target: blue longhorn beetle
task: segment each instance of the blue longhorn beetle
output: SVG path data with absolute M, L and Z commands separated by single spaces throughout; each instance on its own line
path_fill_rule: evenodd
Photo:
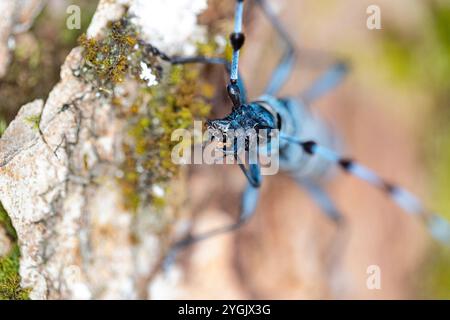
M 228 131 L 239 129 L 279 129 L 279 161 L 280 169 L 292 177 L 296 182 L 307 190 L 313 199 L 327 216 L 338 223 L 343 217 L 319 182 L 335 166 L 381 190 L 406 212 L 423 220 L 427 225 L 433 237 L 450 246 L 450 224 L 438 215 L 426 209 L 420 200 L 403 188 L 388 182 L 378 176 L 375 172 L 352 160 L 341 156 L 330 148 L 337 148 L 336 134 L 318 118 L 313 115 L 307 106 L 339 84 L 348 72 L 347 64 L 340 62 L 335 63 L 323 74 L 299 97 L 288 97 L 278 98 L 277 94 L 288 79 L 296 61 L 296 51 L 289 35 L 265 0 L 255 0 L 278 34 L 287 46 L 281 60 L 273 72 L 264 94 L 257 101 L 247 102 L 245 87 L 238 71 L 240 50 L 244 44 L 245 38 L 242 28 L 244 0 L 236 0 L 234 31 L 229 35 L 233 51 L 231 64 L 225 59 L 200 56 L 188 57 L 170 57 L 160 52 L 161 58 L 175 65 L 196 63 L 222 65 L 226 67 L 230 78 L 227 87 L 227 91 L 233 105 L 232 112 L 223 119 L 207 121 L 208 131 L 222 133 L 225 138 Z M 190 235 L 174 244 L 164 262 L 165 267 L 171 265 L 178 251 L 195 243 L 223 233 L 235 230 L 247 222 L 254 212 L 258 201 L 260 187 L 262 182 L 261 169 L 259 164 L 245 164 L 238 163 L 248 180 L 248 184 L 243 194 L 239 218 L 235 223 L 200 234 Z

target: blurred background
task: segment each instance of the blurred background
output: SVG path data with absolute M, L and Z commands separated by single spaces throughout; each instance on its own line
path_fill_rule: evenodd
M 282 92 L 287 95 L 296 94 L 302 90 L 336 58 L 343 58 L 350 62 L 351 72 L 344 84 L 312 106 L 341 136 L 346 153 L 371 167 L 384 177 L 407 188 L 419 196 L 433 209 L 450 219 L 450 55 L 450 2 L 435 0 L 413 1 L 317 0 L 269 0 L 294 39 L 300 55 L 295 74 Z M 176 280 L 162 279 L 155 282 L 151 298 L 170 298 L 345 299 L 450 298 L 450 251 L 431 240 L 423 226 L 400 210 L 382 194 L 352 177 L 337 173 L 327 184 L 327 189 L 347 220 L 345 227 L 338 228 L 325 218 L 305 192 L 286 176 L 266 177 L 255 217 L 238 232 L 198 244 L 182 254 L 178 268 L 184 272 Z M 50 0 L 30 31 L 17 36 L 13 59 L 5 77 L 0 80 L 0 131 L 13 119 L 20 106 L 37 98 L 46 98 L 51 89 L 59 80 L 60 67 L 69 51 L 77 45 L 77 38 L 87 28 L 96 6 L 96 1 L 70 1 Z M 186 210 L 194 214 L 196 232 L 232 221 L 236 217 L 245 180 L 238 168 L 227 166 L 191 166 Z M 241 68 L 252 99 L 262 92 L 271 71 L 282 54 L 281 43 L 258 7 L 248 2 L 245 20 L 246 44 L 242 53 Z M 200 20 L 225 37 L 232 28 L 233 2 L 210 0 L 208 9 Z M 219 88 L 212 117 L 223 115 L 230 107 L 220 86 L 224 86 L 222 70 L 210 69 L 205 76 Z M 66 9 L 69 4 L 78 4 L 82 9 L 82 30 L 69 30 L 65 27 Z M 368 30 L 366 8 L 373 3 L 381 8 L 382 30 Z M 366 285 L 367 267 L 378 265 L 381 271 L 381 290 L 369 290 Z

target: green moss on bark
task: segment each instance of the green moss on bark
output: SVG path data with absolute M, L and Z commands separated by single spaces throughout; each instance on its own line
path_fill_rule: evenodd
M 127 208 L 135 210 L 142 204 L 152 203 L 153 206 L 161 208 L 165 206 L 165 198 L 153 192 L 151 187 L 156 185 L 160 188 L 165 189 L 168 182 L 178 174 L 180 167 L 172 162 L 171 155 L 173 147 L 179 142 L 171 141 L 172 132 L 177 129 L 189 129 L 193 127 L 194 120 L 204 120 L 209 115 L 211 108 L 205 95 L 210 89 L 208 85 L 202 84 L 199 78 L 200 69 L 196 66 L 176 66 L 171 68 L 160 84 L 151 88 L 143 89 L 140 95 L 131 108 L 125 111 L 128 123 L 128 138 L 123 146 L 126 156 L 126 160 L 122 167 L 124 177 L 120 179 Z
M 13 246 L 9 253 L 4 257 L 0 257 L 0 300 L 25 300 L 29 299 L 29 289 L 25 289 L 21 288 L 20 283 L 19 267 L 20 263 L 20 252 L 19 247 L 17 244 L 17 235 L 7 214 L 0 203 L 0 226 L 6 230 L 8 236 L 13 242 Z
M 158 52 L 154 51 L 152 47 L 139 39 L 139 32 L 136 26 L 132 24 L 129 17 L 126 15 L 119 20 L 110 22 L 103 38 L 99 39 L 89 38 L 84 34 L 80 36 L 79 43 L 84 50 L 80 68 L 73 73 L 89 83 L 94 85 L 99 92 L 106 96 L 114 96 L 114 90 L 117 84 L 124 82 L 127 77 L 143 83 L 146 81 L 140 78 L 142 70 L 141 67 L 141 62 L 151 67 L 154 74 L 159 78 L 161 77 L 161 69 L 158 62 Z
M 176 143 L 171 141 L 171 133 L 177 129 L 188 129 L 193 127 L 194 120 L 205 120 L 211 111 L 208 100 L 214 93 L 214 89 L 206 83 L 202 82 L 199 76 L 203 66 L 195 65 L 172 66 L 167 62 L 168 58 L 156 48 L 140 39 L 138 27 L 133 24 L 126 15 L 119 20 L 110 22 L 104 36 L 99 39 L 90 39 L 85 36 L 80 37 L 79 42 L 83 49 L 83 59 L 79 70 L 75 70 L 75 74 L 98 89 L 98 97 L 109 99 L 119 117 L 126 119 L 126 129 L 127 133 L 123 146 L 125 157 L 118 179 L 123 191 L 125 208 L 135 212 L 139 207 L 151 204 L 154 208 L 163 208 L 166 204 L 168 182 L 178 174 L 180 168 L 172 162 L 171 152 Z M 132 102 L 127 102 L 127 94 L 115 89 L 125 81 L 136 81 L 140 86 L 138 97 Z M 142 64 L 146 65 L 156 77 L 157 85 L 149 87 L 147 82 L 142 79 Z M 197 45 L 198 53 L 212 55 L 218 50 L 217 43 L 211 42 Z M 158 188 L 156 193 L 153 187 Z

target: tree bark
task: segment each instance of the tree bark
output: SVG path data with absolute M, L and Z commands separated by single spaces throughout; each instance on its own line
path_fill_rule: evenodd
M 68 56 L 61 70 L 61 80 L 52 90 L 47 101 L 37 100 L 23 106 L 0 140 L 0 200 L 10 217 L 17 232 L 21 255 L 20 268 L 21 286 L 31 289 L 30 298 L 35 299 L 91 299 L 118 298 L 131 299 L 146 297 L 152 278 L 148 276 L 155 270 L 163 254 L 164 241 L 152 226 L 154 222 L 150 211 L 132 213 L 123 206 L 121 191 L 116 178 L 117 171 L 123 158 L 121 144 L 124 137 L 124 120 L 115 116 L 114 107 L 108 100 L 99 99 L 89 84 L 81 81 L 72 72 L 80 65 L 82 48 L 75 48 Z M 156 13 L 169 5 L 159 1 L 118 1 L 105 0 L 100 2 L 88 31 L 88 37 L 100 37 L 108 22 L 120 18 L 124 13 L 124 5 L 151 7 Z M 160 48 L 175 53 L 182 53 L 188 46 L 194 46 L 194 39 L 171 37 L 169 33 L 166 38 L 158 38 Z M 188 14 L 195 17 L 201 10 L 194 5 L 205 1 L 192 1 L 192 5 L 185 6 L 184 1 L 170 1 L 170 11 L 175 17 Z M 157 30 L 158 26 L 149 21 L 136 19 L 136 23 L 146 22 L 142 28 L 145 36 L 151 40 L 150 30 Z M 176 205 L 176 201 L 169 203 L 164 210 L 170 214 Z M 194 20 L 190 33 L 199 31 Z M 168 17 L 172 24 L 178 24 L 179 20 Z M 175 25 L 170 32 L 179 34 Z

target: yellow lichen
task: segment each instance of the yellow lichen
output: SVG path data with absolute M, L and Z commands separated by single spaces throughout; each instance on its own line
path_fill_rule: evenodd
M 204 96 L 202 95 L 204 86 L 199 80 L 199 66 L 176 66 L 171 68 L 170 72 L 158 86 L 143 90 L 140 96 L 129 110 L 127 116 L 130 122 L 128 134 L 131 139 L 125 144 L 124 149 L 127 159 L 123 165 L 124 177 L 121 182 L 123 187 L 124 197 L 129 208 L 136 209 L 144 201 L 151 201 L 153 206 L 160 207 L 165 206 L 165 198 L 153 195 L 150 190 L 152 185 L 164 185 L 179 173 L 179 167 L 172 162 L 171 153 L 176 142 L 171 141 L 171 134 L 176 129 L 188 129 L 192 127 L 195 119 L 204 120 L 209 115 L 211 108 Z M 144 96 L 151 97 L 146 104 Z

